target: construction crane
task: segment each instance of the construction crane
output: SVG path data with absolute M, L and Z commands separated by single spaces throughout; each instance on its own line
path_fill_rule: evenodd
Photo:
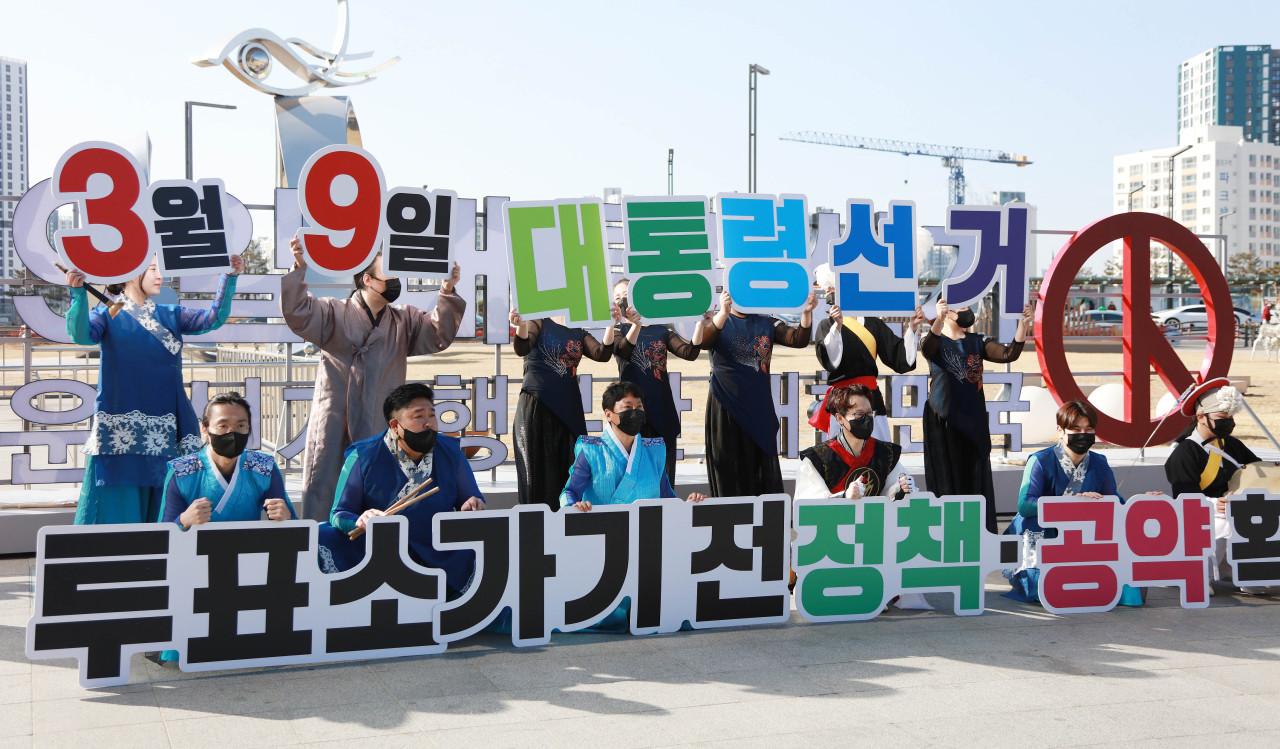
M 948 182 L 949 204 L 963 204 L 965 192 L 964 160 L 972 160 L 1015 165 L 1021 167 L 1033 163 L 1025 157 L 1001 151 L 937 145 L 876 138 L 871 138 L 801 130 L 781 136 L 781 140 L 898 153 L 902 154 L 940 157 L 944 166 L 950 170 Z

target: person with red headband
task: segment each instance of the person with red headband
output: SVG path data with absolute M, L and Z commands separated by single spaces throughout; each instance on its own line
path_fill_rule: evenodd
M 826 372 L 827 394 L 809 419 L 809 424 L 827 434 L 840 431 L 838 426 L 833 427 L 827 401 L 833 389 L 858 384 L 867 388 L 874 413 L 874 438 L 885 441 L 891 438 L 884 399 L 878 387 L 877 379 L 878 373 L 877 359 L 896 373 L 903 374 L 916 369 L 917 347 L 916 328 L 927 321 L 921 308 L 917 307 L 914 315 L 901 336 L 892 331 L 884 321 L 875 317 L 848 317 L 835 302 L 835 274 L 824 264 L 814 272 L 818 285 L 825 289 L 827 303 L 831 305 L 828 317 L 818 323 L 815 333 L 815 349 L 820 364 Z

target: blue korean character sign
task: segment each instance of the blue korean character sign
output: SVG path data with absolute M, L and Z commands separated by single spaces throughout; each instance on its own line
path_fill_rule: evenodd
M 877 228 L 873 201 L 864 199 L 851 199 L 846 202 L 847 228 L 842 236 L 828 243 L 829 262 L 833 271 L 837 274 L 836 299 L 843 312 L 848 315 L 892 316 L 912 314 L 917 304 L 918 274 L 915 258 L 915 204 L 908 201 L 891 201 L 888 214 Z
M 717 228 L 725 271 L 725 288 L 733 299 L 734 307 L 741 312 L 766 314 L 798 310 L 804 305 L 810 292 L 810 280 L 806 262 L 808 255 L 807 230 L 807 199 L 801 195 L 771 195 L 720 193 L 717 197 Z

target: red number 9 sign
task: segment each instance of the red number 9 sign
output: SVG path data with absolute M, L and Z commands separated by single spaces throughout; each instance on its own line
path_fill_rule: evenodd
M 52 182 L 53 194 L 58 203 L 77 202 L 82 227 L 60 230 L 54 234 L 55 247 L 66 264 L 83 272 L 88 280 L 100 283 L 122 282 L 139 276 L 149 264 L 154 253 L 154 239 L 138 212 L 142 207 L 144 179 L 142 169 L 132 155 L 117 145 L 103 142 L 85 142 L 67 151 L 57 162 Z
M 380 166 L 367 151 L 354 146 L 334 145 L 315 152 L 303 167 L 298 181 L 298 193 L 301 212 L 307 227 L 298 232 L 308 266 L 326 275 L 340 276 L 350 274 L 369 265 L 378 250 L 384 230 L 382 210 L 385 181 Z

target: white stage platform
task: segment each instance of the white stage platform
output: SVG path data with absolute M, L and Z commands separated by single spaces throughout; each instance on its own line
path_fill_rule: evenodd
M 79 487 L 62 486 L 55 488 L 34 488 L 27 490 L 15 486 L 0 491 L 0 554 L 34 554 L 37 531 L 46 525 L 71 524 L 74 518 L 74 506 L 46 509 L 5 509 L 5 505 L 59 502 L 73 503 L 78 495 Z M 1147 449 L 1143 460 L 1137 460 L 1139 450 L 1123 448 L 1103 450 L 1115 473 L 1122 495 L 1130 496 L 1148 491 L 1170 491 L 1162 467 L 1172 447 L 1162 446 Z M 1023 471 L 1023 464 L 1032 451 L 1009 454 L 1007 459 L 994 456 L 992 465 L 998 513 L 1007 516 L 1015 512 Z M 492 480 L 489 470 L 477 474 L 478 483 L 490 509 L 503 509 L 515 506 L 517 499 L 515 467 L 499 468 Z M 676 491 L 681 497 L 695 491 L 709 493 L 705 463 L 682 462 L 678 464 Z M 928 491 L 923 468 L 923 455 L 915 454 L 903 457 L 904 467 L 912 473 L 921 491 Z M 786 492 L 792 492 L 798 461 L 783 459 L 782 470 Z M 286 479 L 286 488 L 296 504 L 301 494 L 301 478 L 295 476 Z M 1261 459 L 1280 462 L 1280 450 L 1255 450 Z

